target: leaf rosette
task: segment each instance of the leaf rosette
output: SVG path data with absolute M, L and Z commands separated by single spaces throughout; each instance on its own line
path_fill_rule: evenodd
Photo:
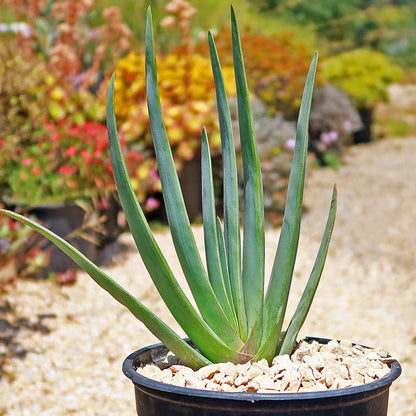
M 157 337 L 189 367 L 198 368 L 209 363 L 230 361 L 238 363 L 265 358 L 270 362 L 276 354 L 290 354 L 296 342 L 296 338 L 308 312 L 323 270 L 335 218 L 336 204 L 336 187 L 334 191 L 328 218 L 317 257 L 305 289 L 288 327 L 283 331 L 283 323 L 296 257 L 299 238 L 308 141 L 308 124 L 318 57 L 316 53 L 312 60 L 305 86 L 298 119 L 296 139 L 287 195 L 285 213 L 269 282 L 266 289 L 264 276 L 265 248 L 265 231 L 262 181 L 240 39 L 234 11 L 231 12 L 233 55 L 244 179 L 244 201 L 243 226 L 240 225 L 237 172 L 233 133 L 224 80 L 213 36 L 209 33 L 209 46 L 216 91 L 220 127 L 224 177 L 224 202 L 223 223 L 216 217 L 210 149 L 206 130 L 202 131 L 201 159 L 206 268 L 198 250 L 186 210 L 162 113 L 158 85 L 151 12 L 149 7 L 147 14 L 145 40 L 145 61 L 147 101 L 152 135 L 169 225 L 177 255 L 197 306 L 195 308 L 178 283 L 151 231 L 129 178 L 118 135 L 114 106 L 114 73 L 109 84 L 107 98 L 107 124 L 113 173 L 122 206 L 136 245 L 150 276 L 165 303 L 179 324 L 195 345 L 195 350 L 146 307 L 69 243 L 31 220 L 9 211 L 2 212 L 25 223 L 48 238 L 66 253 L 104 289 L 134 314 Z

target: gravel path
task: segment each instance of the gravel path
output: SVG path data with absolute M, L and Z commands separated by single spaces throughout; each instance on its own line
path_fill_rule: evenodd
M 416 221 L 416 189 L 414 184 L 416 176 L 416 138 L 386 140 L 349 149 L 344 166 L 337 172 L 328 169 L 312 171 L 307 180 L 305 202 L 308 209 L 304 215 L 302 233 L 289 310 L 293 311 L 311 269 L 325 223 L 333 184 L 337 183 L 339 195 L 339 208 L 332 244 L 320 287 L 302 334 L 347 340 L 373 346 L 383 346 L 402 363 L 403 373 L 391 390 L 389 416 L 416 415 L 414 395 L 416 388 L 416 281 L 415 277 Z M 108 415 L 135 416 L 133 389 L 130 383 L 121 373 L 122 360 L 133 350 L 155 341 L 139 323 L 102 291 L 84 273 L 79 273 L 77 285 L 59 288 L 49 282 L 18 281 L 16 287 L 7 297 L 17 316 L 24 316 L 35 322 L 41 314 L 56 314 L 41 321 L 51 329 L 49 335 L 23 328 L 18 335 L 18 342 L 29 352 L 24 360 L 8 360 L 0 385 L 0 415 Z M 125 245 L 125 249 L 106 270 L 175 327 L 169 314 L 160 302 L 132 245 L 129 235 L 122 235 L 116 244 Z M 268 267 L 271 265 L 279 230 L 268 230 L 266 237 Z M 158 233 L 157 238 L 178 270 L 168 233 Z M 194 227 L 197 241 L 203 247 L 201 227 Z

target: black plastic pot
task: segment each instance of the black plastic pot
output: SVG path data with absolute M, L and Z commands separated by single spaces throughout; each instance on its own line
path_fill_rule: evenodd
M 387 416 L 389 388 L 392 383 L 401 373 L 400 364 L 395 360 L 390 364 L 391 372 L 381 379 L 361 386 L 317 392 L 264 394 L 260 393 L 239 393 L 217 392 L 180 387 L 166 384 L 139 375 L 136 370 L 140 365 L 156 362 L 162 362 L 168 351 L 163 344 L 156 344 L 139 350 L 128 356 L 123 363 L 123 372 L 134 384 L 137 414 L 141 416 L 254 416 L 266 415 L 297 416 Z M 308 338 L 325 344 L 330 340 L 317 338 Z
M 97 246 L 93 243 L 79 237 L 74 237 L 68 238 L 68 235 L 78 229 L 83 225 L 85 215 L 85 211 L 80 207 L 73 203 L 64 203 L 60 204 L 39 206 L 34 208 L 29 211 L 30 214 L 35 215 L 37 219 L 49 229 L 64 238 L 66 238 L 88 257 L 90 260 L 95 261 L 98 251 Z M 48 242 L 46 247 L 50 248 L 50 263 L 46 270 L 48 271 L 63 272 L 71 268 L 76 269 L 79 267 L 66 254 L 52 244 Z
M 374 108 L 365 108 L 365 107 L 358 110 L 362 123 L 362 128 L 353 133 L 354 144 L 367 143 L 372 141 L 372 132 L 373 118 Z

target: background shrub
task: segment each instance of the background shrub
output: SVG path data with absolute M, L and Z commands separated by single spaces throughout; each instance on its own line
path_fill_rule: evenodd
M 324 60 L 321 66 L 321 72 L 323 77 L 346 92 L 351 98 L 357 108 L 372 108 L 378 102 L 387 100 L 387 89 L 388 85 L 401 80 L 403 75 L 400 67 L 390 62 L 384 54 L 366 49 L 358 49 L 332 56 Z
M 339 159 L 341 156 L 345 146 L 353 144 L 353 133 L 362 127 L 362 123 L 358 111 L 355 109 L 346 93 L 327 82 L 324 86 L 315 88 L 311 109 L 309 129 L 310 137 L 309 146 L 316 156 L 319 163 L 324 166 L 329 165 L 336 168 L 340 163 Z
M 267 109 L 272 115 L 278 111 L 283 112 L 287 118 L 295 120 L 300 103 L 300 99 L 313 51 L 306 45 L 293 42 L 291 32 L 283 35 L 268 36 L 246 32 L 241 39 L 244 49 L 244 55 L 248 81 L 250 90 L 267 105 Z M 232 54 L 231 37 L 229 29 L 222 29 L 216 36 L 216 42 L 222 65 L 232 67 Z M 207 54 L 207 46 L 202 42 L 198 49 L 203 55 Z

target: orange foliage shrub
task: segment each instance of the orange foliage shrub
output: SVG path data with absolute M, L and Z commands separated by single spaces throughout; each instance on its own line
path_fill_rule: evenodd
M 280 35 L 276 37 L 268 37 L 261 35 L 248 32 L 242 35 L 241 41 L 244 46 L 244 56 L 248 82 L 251 90 L 266 103 L 269 111 L 273 114 L 281 110 L 292 119 L 300 104 L 301 95 L 308 70 L 312 53 L 306 45 L 295 44 L 291 39 L 291 34 Z M 232 51 L 230 29 L 223 29 L 215 37 L 218 52 L 223 66 L 232 66 Z M 197 47 L 198 51 L 204 55 L 208 54 L 207 46 L 202 44 Z

